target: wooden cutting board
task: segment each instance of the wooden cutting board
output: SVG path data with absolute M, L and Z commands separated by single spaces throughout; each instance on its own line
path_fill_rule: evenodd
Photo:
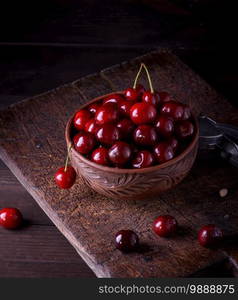
M 94 97 L 131 86 L 140 63 L 143 62 L 149 67 L 155 88 L 168 91 L 176 98 L 191 105 L 196 114 L 202 112 L 221 121 L 238 124 L 238 111 L 219 95 L 205 82 L 174 55 L 162 49 L 112 67 L 46 93 L 21 102 L 0 113 L 0 154 L 2 159 L 81 256 L 92 269 L 98 277 L 166 277 L 189 276 L 208 266 L 221 261 L 227 257 L 237 266 L 238 249 L 236 244 L 230 241 L 220 250 L 209 250 L 199 246 L 196 239 L 197 231 L 203 224 L 216 223 L 229 235 L 237 234 L 238 214 L 237 170 L 218 159 L 198 158 L 189 176 L 174 189 L 151 201 L 117 201 L 103 197 L 84 185 L 79 177 L 71 190 L 61 190 L 56 187 L 53 176 L 58 167 L 64 164 L 66 153 L 64 134 L 65 125 L 70 115 L 82 104 Z M 154 218 L 162 214 L 170 214 L 176 217 L 180 226 L 179 234 L 175 237 L 167 239 L 157 237 L 151 230 L 151 225 Z M 114 234 L 121 229 L 131 229 L 138 233 L 141 243 L 141 247 L 137 253 L 123 254 L 114 247 Z M 229 195 L 224 198 L 219 197 L 218 190 L 224 187 L 229 189 Z M 141 82 L 146 85 L 146 81 L 143 77 Z

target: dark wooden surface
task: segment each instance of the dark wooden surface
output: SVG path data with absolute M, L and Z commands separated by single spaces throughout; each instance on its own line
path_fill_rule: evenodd
M 13 10 L 8 8 L 1 10 L 1 25 L 0 54 L 0 106 L 3 108 L 24 98 L 42 92 L 119 62 L 126 60 L 162 45 L 174 49 L 191 67 L 197 71 L 220 92 L 224 94 L 233 104 L 237 103 L 236 88 L 238 79 L 237 74 L 236 46 L 233 41 L 236 25 L 235 11 L 231 3 L 227 4 L 226 1 L 217 1 L 214 9 L 214 1 L 164 1 L 123 1 L 85 1 L 80 1 L 80 5 L 70 1 L 64 2 L 55 0 L 39 6 L 35 3 L 24 13 L 24 1 Z M 67 242 L 61 235 L 7 168 L 1 162 L 0 167 L 0 184 L 1 198 L 0 206 L 18 206 L 29 220 L 28 226 L 21 231 L 20 243 L 18 232 L 0 231 L 1 238 L 0 249 L 1 276 L 14 277 L 71 276 L 84 277 L 94 276 Z M 227 271 L 227 264 L 218 264 L 214 268 L 204 271 L 208 276 L 230 275 L 232 268 Z M 221 22 L 225 15 L 227 18 L 226 22 Z M 117 26 L 121 22 L 123 26 Z M 205 273 L 199 273 L 201 277 Z M 93 4 L 95 9 L 91 9 Z
M 235 236 L 237 232 L 237 193 L 235 189 L 237 182 L 237 169 L 223 163 L 221 159 L 209 162 L 198 160 L 186 180 L 170 191 L 151 200 L 125 200 L 117 201 L 101 196 L 86 186 L 80 177 L 72 189 L 66 190 L 59 190 L 53 181 L 53 174 L 65 157 L 65 148 L 64 132 L 66 123 L 70 115 L 83 103 L 102 94 L 106 94 L 113 90 L 122 90 L 132 82 L 139 65 L 142 61 L 150 67 L 150 72 L 156 89 L 166 90 L 176 98 L 190 105 L 195 114 L 206 111 L 208 115 L 223 122 L 229 122 L 238 125 L 238 112 L 224 98 L 220 96 L 176 57 L 166 50 L 159 50 L 122 64 L 106 69 L 95 75 L 91 75 L 16 105 L 0 113 L 0 124 L 2 131 L 0 138 L 0 156 L 18 179 L 25 187 L 58 228 L 65 236 L 98 277 L 179 277 L 190 276 L 216 263 L 220 263 L 229 258 L 226 242 L 223 248 L 215 251 L 203 248 L 197 242 L 197 231 L 204 224 L 214 223 L 221 227 L 227 235 Z M 167 213 L 174 215 L 180 225 L 180 232 L 174 239 L 160 239 L 151 231 L 151 222 L 158 215 Z M 129 228 L 136 231 L 140 237 L 142 246 L 140 250 L 127 256 L 114 248 L 114 232 L 124 228 Z M 218 191 L 225 185 L 231 193 L 225 198 L 218 198 Z M 232 254 L 233 265 L 236 265 L 236 257 Z M 141 81 L 145 85 L 145 79 Z

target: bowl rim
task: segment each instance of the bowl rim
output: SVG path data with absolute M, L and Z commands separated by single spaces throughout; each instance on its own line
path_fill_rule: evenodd
M 72 147 L 70 151 L 78 158 L 86 164 L 97 169 L 101 171 L 115 173 L 120 174 L 127 173 L 131 174 L 138 173 L 138 174 L 143 173 L 147 173 L 163 169 L 169 166 L 174 164 L 184 158 L 187 154 L 193 150 L 197 143 L 199 138 L 199 127 L 197 119 L 192 112 L 192 117 L 195 124 L 195 129 L 196 133 L 188 147 L 176 157 L 162 164 L 155 165 L 147 168 L 136 169 L 111 167 L 97 164 L 91 161 L 82 155 L 78 152 Z M 95 98 L 81 105 L 71 116 L 67 122 L 65 130 L 65 137 L 67 145 L 67 149 L 72 143 L 70 136 L 70 131 L 74 116 L 76 112 L 86 107 L 90 104 L 101 100 L 113 94 L 124 94 L 123 91 L 115 91 L 117 92 L 112 92 Z

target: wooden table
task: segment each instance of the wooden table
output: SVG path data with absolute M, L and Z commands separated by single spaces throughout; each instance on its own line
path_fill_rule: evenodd
M 35 26 L 16 29 L 13 34 L 3 37 L 1 41 L 0 72 L 1 77 L 0 88 L 0 108 L 5 107 L 26 97 L 42 92 L 119 62 L 126 60 L 162 45 L 173 49 L 191 66 L 213 85 L 231 101 L 236 104 L 237 64 L 235 55 L 237 49 L 226 46 L 232 43 L 232 32 L 235 20 L 232 16 L 232 8 L 226 6 L 225 1 L 220 1 L 214 14 L 213 1 L 181 1 L 179 6 L 177 1 L 164 1 L 151 1 L 149 6 L 146 0 L 136 5 L 131 1 L 120 1 L 120 4 L 109 1 L 105 1 L 99 5 L 97 1 L 82 1 L 79 5 L 73 4 L 66 6 L 53 4 L 48 14 L 35 22 L 33 17 L 30 21 Z M 0 206 L 14 206 L 20 209 L 30 224 L 23 229 L 15 232 L 0 230 L 0 256 L 1 276 L 10 277 L 94 277 L 93 273 L 85 264 L 34 201 L 5 166 L 1 162 L 0 167 Z M 199 276 L 233 276 L 233 271 L 230 265 L 225 262 L 202 272 Z M 231 16 L 230 21 L 221 26 L 220 19 L 225 9 Z M 117 25 L 119 21 L 123 24 L 120 29 Z M 94 10 L 90 9 L 94 4 Z

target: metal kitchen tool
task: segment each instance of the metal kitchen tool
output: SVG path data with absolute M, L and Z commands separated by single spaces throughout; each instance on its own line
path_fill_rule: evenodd
M 219 149 L 222 157 L 229 161 L 234 166 L 238 167 L 238 127 L 226 124 L 216 122 L 212 119 L 204 115 L 200 115 L 199 120 L 200 137 L 199 138 L 199 148 L 205 150 L 210 150 Z

